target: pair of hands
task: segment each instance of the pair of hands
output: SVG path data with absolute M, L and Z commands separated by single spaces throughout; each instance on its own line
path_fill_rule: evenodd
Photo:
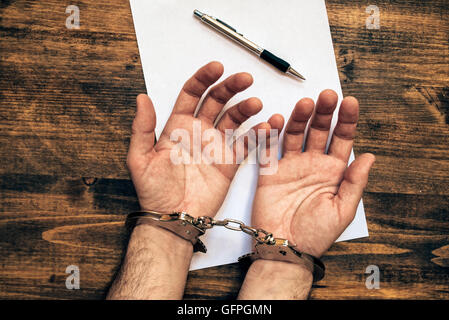
M 277 173 L 270 175 L 260 175 L 253 205 L 252 226 L 272 232 L 275 237 L 287 239 L 297 245 L 298 250 L 319 257 L 328 249 L 353 219 L 364 188 L 368 179 L 368 173 L 375 159 L 371 154 L 362 154 L 347 168 L 347 164 L 351 151 L 358 118 L 358 101 L 352 97 L 346 97 L 341 103 L 338 120 L 327 155 L 325 148 L 338 98 L 333 90 L 325 90 L 320 95 L 316 104 L 309 98 L 301 99 L 295 106 L 285 129 L 282 157 L 279 161 Z M 169 155 L 176 143 L 170 140 L 170 133 L 176 129 L 184 129 L 192 135 L 194 121 L 201 121 L 201 131 L 214 128 L 225 141 L 225 129 L 237 129 L 245 121 L 262 110 L 262 102 L 257 98 L 250 98 L 230 107 L 216 123 L 217 117 L 225 105 L 234 95 L 247 89 L 254 81 L 249 73 L 239 73 L 232 75 L 209 90 L 198 113 L 193 115 L 202 96 L 223 74 L 223 66 L 217 62 L 211 62 L 200 69 L 184 85 L 178 97 L 170 117 L 156 145 L 155 142 L 156 117 L 153 104 L 147 95 L 137 96 L 137 111 L 132 127 L 132 134 L 127 162 L 142 209 L 164 212 L 184 211 L 193 216 L 214 216 L 222 205 L 231 182 L 238 168 L 238 164 L 199 163 L 174 164 Z M 256 125 L 255 129 L 269 130 L 274 129 L 281 131 L 285 122 L 281 115 L 275 113 L 268 121 Z M 311 121 L 303 152 L 303 143 L 306 126 L 311 117 Z M 190 156 L 193 151 L 189 149 Z

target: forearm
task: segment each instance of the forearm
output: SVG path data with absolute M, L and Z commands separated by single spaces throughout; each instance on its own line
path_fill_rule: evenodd
M 169 231 L 148 225 L 137 225 L 133 231 L 128 246 L 126 256 L 120 271 L 111 288 L 106 299 L 182 299 L 186 280 L 193 252 L 192 244 Z
M 307 299 L 312 284 L 313 278 L 312 273 L 304 267 L 300 265 L 287 262 L 276 261 L 259 259 L 253 262 L 248 271 L 238 297 L 238 299 L 247 300 L 300 300 Z

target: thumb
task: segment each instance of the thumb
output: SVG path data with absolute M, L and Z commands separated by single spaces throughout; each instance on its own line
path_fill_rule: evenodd
M 367 185 L 369 172 L 375 161 L 375 156 L 369 153 L 365 153 L 356 158 L 345 171 L 343 180 L 340 185 L 337 195 L 337 199 L 338 207 L 342 216 L 342 218 L 346 220 L 348 224 L 351 222 L 354 217 L 364 189 Z
M 156 116 L 152 102 L 146 94 L 139 94 L 136 100 L 137 109 L 135 117 L 132 124 L 132 134 L 129 149 L 127 162 L 130 169 L 137 163 L 142 163 L 142 159 L 149 156 L 147 155 L 154 150 L 155 136 Z

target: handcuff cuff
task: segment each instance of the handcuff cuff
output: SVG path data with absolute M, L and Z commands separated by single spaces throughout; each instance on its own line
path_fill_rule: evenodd
M 216 220 L 208 216 L 204 216 L 195 218 L 184 212 L 176 212 L 169 214 L 161 213 L 154 211 L 139 211 L 128 214 L 126 221 L 126 225 L 128 229 L 138 225 L 145 224 L 159 227 L 169 231 L 192 243 L 194 252 L 201 252 L 206 253 L 207 249 L 199 237 L 205 234 L 206 230 L 210 229 L 216 226 L 222 226 L 230 230 L 237 231 L 241 231 L 251 236 L 256 242 L 254 251 L 238 258 L 239 263 L 249 264 L 258 259 L 274 260 L 288 262 L 302 265 L 313 274 L 313 282 L 321 280 L 324 276 L 325 272 L 325 267 L 321 260 L 304 252 L 300 252 L 295 249 L 296 245 L 292 244 L 287 239 L 276 238 L 270 233 L 262 229 L 253 228 L 236 219 L 232 219 Z

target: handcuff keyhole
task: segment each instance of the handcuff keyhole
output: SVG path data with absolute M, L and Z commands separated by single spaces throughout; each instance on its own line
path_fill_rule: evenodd
M 279 251 L 280 253 L 281 254 L 284 256 L 288 253 L 287 252 L 282 250 Z

